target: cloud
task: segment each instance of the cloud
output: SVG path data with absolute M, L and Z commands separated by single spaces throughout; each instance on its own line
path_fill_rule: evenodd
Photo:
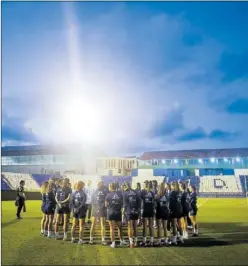
M 202 127 L 199 127 L 195 129 L 177 137 L 176 140 L 181 142 L 188 141 L 194 141 L 204 139 L 208 138 L 207 137 L 207 135 L 205 131 Z
M 25 126 L 25 121 L 22 119 L 14 117 L 10 117 L 5 115 L 3 115 L 2 132 L 2 138 L 3 144 L 17 143 L 22 144 L 26 142 L 31 143 L 36 143 L 38 142 L 38 138 L 32 131 L 32 129 Z
M 210 138 L 208 139 L 214 140 L 225 141 L 229 141 L 234 139 L 240 135 L 236 132 L 232 133 L 234 132 L 229 132 L 217 129 L 215 130 L 214 130 L 210 133 L 208 137 Z
M 236 99 L 230 104 L 226 106 L 226 111 L 232 114 L 248 114 L 248 98 L 240 98 Z
M 221 126 L 222 132 L 228 132 L 232 128 L 247 132 L 246 123 L 230 115 L 233 111 L 232 100 L 247 97 L 247 80 L 243 79 L 222 82 L 226 70 L 220 66 L 223 62 L 236 61 L 225 55 L 226 47 L 218 41 L 205 34 L 204 29 L 197 28 L 179 12 L 173 15 L 168 14 L 166 10 L 155 13 L 149 10 L 149 15 L 138 14 L 139 10 L 129 9 L 129 4 L 110 4 L 108 12 L 96 12 L 93 19 L 81 12 L 70 10 L 77 18 L 64 28 L 60 28 L 54 21 L 50 21 L 50 16 L 45 10 L 41 15 L 42 19 L 47 21 L 49 28 L 39 28 L 40 19 L 26 16 L 12 5 L 19 23 L 29 17 L 27 28 L 23 28 L 21 36 L 15 28 L 16 22 L 11 20 L 11 30 L 4 29 L 3 58 L 2 68 L 3 72 L 3 107 L 9 116 L 8 127 L 3 133 L 5 139 L 27 139 L 29 133 L 31 139 L 36 138 L 43 142 L 67 142 L 70 137 L 62 134 L 68 128 L 63 119 L 63 112 L 70 104 L 70 99 L 74 97 L 82 102 L 86 101 L 92 105 L 103 119 L 96 130 L 101 133 L 103 143 L 98 143 L 112 150 L 116 147 L 125 146 L 131 151 L 154 148 L 166 149 L 175 148 L 197 148 L 199 144 L 209 146 L 224 145 L 213 132 Z M 22 137 L 16 136 L 17 132 L 10 132 L 11 121 L 10 117 L 22 118 L 18 123 Z M 29 26 L 40 32 L 34 36 L 29 34 Z M 240 136 L 240 143 L 247 143 L 246 134 Z M 204 132 L 210 132 L 211 137 L 204 138 Z M 198 139 L 197 145 L 193 143 L 190 139 Z M 79 119 L 79 123 L 87 127 L 83 120 Z M 228 100 L 223 101 L 223 95 L 228 95 Z M 241 111 L 237 113 L 246 114 L 245 107 Z M 11 13 L 3 17 L 15 17 Z M 65 25 L 69 18 L 65 17 Z M 26 128 L 32 128 L 32 133 Z M 224 112 L 229 105 L 228 112 Z
M 166 111 L 162 118 L 155 118 L 155 124 L 156 125 L 152 126 L 151 135 L 153 137 L 162 137 L 174 134 L 177 130 L 182 129 L 184 128 L 183 119 L 183 109 L 181 108 L 173 108 L 167 111 Z
M 248 54 L 236 54 L 226 52 L 222 54 L 221 59 L 219 65 L 220 70 L 224 73 L 222 80 L 225 82 L 229 82 L 235 80 L 246 77 L 247 79 L 248 75 L 248 63 L 247 65 L 248 59 Z

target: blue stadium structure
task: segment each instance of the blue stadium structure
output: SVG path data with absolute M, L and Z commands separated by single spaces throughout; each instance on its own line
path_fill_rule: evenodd
M 11 190 L 17 187 L 21 179 L 26 180 L 26 188 L 29 190 L 38 190 L 43 182 L 55 175 L 65 175 L 70 179 L 72 184 L 80 180 L 84 181 L 91 180 L 95 186 L 102 179 L 106 185 L 112 182 L 119 182 L 120 186 L 123 182 L 129 182 L 135 187 L 137 183 L 142 183 L 146 180 L 156 180 L 159 182 L 171 182 L 179 179 L 183 181 L 190 180 L 190 184 L 195 185 L 198 189 L 199 194 L 203 196 L 230 196 L 239 197 L 247 195 L 248 173 L 248 149 L 228 149 L 173 151 L 146 152 L 138 158 L 131 157 L 121 158 L 116 158 L 104 157 L 104 153 L 96 149 L 88 149 L 76 145 L 74 146 L 57 147 L 38 146 L 2 147 L 2 165 L 1 186 L 2 190 Z

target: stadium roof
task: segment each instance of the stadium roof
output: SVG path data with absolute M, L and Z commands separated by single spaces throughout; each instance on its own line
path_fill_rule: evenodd
M 6 146 L 1 148 L 2 157 L 3 156 L 18 156 L 45 155 L 52 155 L 61 154 L 76 153 L 80 153 L 89 152 L 97 155 L 98 156 L 103 156 L 105 155 L 103 151 L 94 147 L 87 145 L 73 144 L 69 144 L 71 145 L 43 145 L 11 146 Z
M 144 152 L 142 156 L 139 158 L 142 160 L 163 159 L 173 159 L 175 158 L 180 159 L 207 158 L 216 157 L 214 158 L 235 157 L 248 157 L 248 148 L 235 148 L 233 149 L 208 149 L 190 150 L 168 151 L 162 151 Z

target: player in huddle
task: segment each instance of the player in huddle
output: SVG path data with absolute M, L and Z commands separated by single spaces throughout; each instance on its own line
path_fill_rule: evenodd
M 187 217 L 189 213 L 190 208 L 190 204 L 189 203 L 190 197 L 188 189 L 188 183 L 186 182 L 181 184 L 181 189 L 182 193 L 181 202 L 183 212 L 183 216 L 181 222 L 182 223 L 183 237 L 184 239 L 188 239 L 188 233 L 187 229 L 188 225 L 187 221 Z
M 87 197 L 85 192 L 83 190 L 85 185 L 84 182 L 80 181 L 79 182 L 75 184 L 75 190 L 72 194 L 71 199 L 71 206 L 73 214 L 73 219 L 71 231 L 71 242 L 75 244 L 75 229 L 78 225 L 79 223 L 79 239 L 78 244 L 83 244 L 83 237 L 85 220 L 87 208 L 86 207 L 86 201 Z
M 129 248 L 137 247 L 138 243 L 137 234 L 137 222 L 139 218 L 141 210 L 141 202 L 140 195 L 136 191 L 132 189 L 129 183 L 126 183 L 126 190 L 123 195 L 124 205 L 124 212 L 125 212 L 128 223 L 128 235 L 130 243 Z
M 182 228 L 181 219 L 183 216 L 183 212 L 181 203 L 181 199 L 182 195 L 180 191 L 178 182 L 173 182 L 171 186 L 171 190 L 169 203 L 170 215 L 171 222 L 173 230 L 173 233 L 172 244 L 176 245 L 177 243 L 177 233 L 178 231 L 180 235 L 179 240 L 182 244 L 183 242 L 183 235 Z
M 158 229 L 158 241 L 157 245 L 160 246 L 163 244 L 162 242 L 162 238 L 164 240 L 164 244 L 167 245 L 169 244 L 168 234 L 167 229 L 167 225 L 169 217 L 169 196 L 166 190 L 165 183 L 161 183 L 159 186 L 158 190 L 158 194 L 155 196 L 156 202 L 156 218 Z M 161 232 L 163 229 L 163 238 Z
M 110 237 L 112 242 L 111 247 L 114 248 L 116 247 L 115 238 L 115 233 L 114 231 L 115 225 L 117 226 L 119 239 L 120 239 L 120 246 L 126 245 L 125 244 L 122 234 L 122 230 L 121 223 L 122 217 L 123 197 L 121 191 L 117 191 L 117 188 L 116 183 L 111 183 L 109 186 L 109 191 L 111 191 L 106 195 L 105 205 L 107 209 L 107 220 L 109 221 L 110 229 Z
M 57 205 L 56 209 L 57 209 L 56 219 L 55 226 L 55 235 L 56 239 L 59 239 L 59 222 L 62 216 L 64 217 L 64 222 L 63 226 L 64 236 L 63 240 L 67 240 L 67 233 L 69 220 L 70 212 L 70 206 L 69 208 L 70 202 L 71 190 L 68 186 L 68 182 L 69 183 L 67 179 L 66 178 L 63 182 L 63 183 L 61 188 L 57 190 L 55 200 L 56 198 Z
M 198 226 L 196 218 L 198 210 L 197 203 L 197 196 L 196 187 L 192 185 L 191 187 L 190 200 L 189 199 L 190 207 L 190 217 L 193 227 L 193 236 L 198 236 Z
M 47 187 L 46 189 L 45 198 L 45 202 L 44 211 L 46 216 L 45 223 L 45 227 L 48 230 L 47 235 L 48 238 L 52 238 L 54 237 L 53 228 L 53 221 L 56 205 L 56 203 L 54 191 L 53 189 L 54 187 L 53 183 L 50 182 Z
M 107 243 L 105 240 L 105 229 L 106 217 L 106 213 L 105 200 L 108 193 L 108 192 L 104 186 L 104 184 L 102 181 L 98 183 L 98 189 L 94 192 L 92 202 L 93 206 L 92 219 L 92 223 L 90 233 L 90 240 L 89 244 L 94 244 L 93 239 L 93 237 L 96 225 L 98 219 L 100 219 L 101 227 L 102 245 L 107 245 Z
M 45 222 L 46 218 L 45 211 L 46 197 L 46 190 L 49 183 L 47 181 L 43 183 L 41 187 L 41 195 L 42 199 L 41 210 L 43 214 L 41 222 L 41 230 L 40 234 L 41 236 L 45 236 L 47 235 L 47 231 L 45 227 Z
M 144 184 L 145 184 L 145 188 L 144 188 L 141 193 L 142 207 L 142 211 L 141 209 L 143 220 L 143 241 L 141 244 L 141 246 L 146 246 L 148 245 L 147 240 L 147 222 L 148 224 L 150 236 L 150 245 L 153 246 L 154 242 L 154 234 L 153 223 L 153 219 L 155 212 L 155 196 L 150 185 L 150 183 L 149 181 L 145 181 Z

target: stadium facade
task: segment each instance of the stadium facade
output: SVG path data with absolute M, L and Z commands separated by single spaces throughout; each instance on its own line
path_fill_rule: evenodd
M 71 180 L 72 184 L 80 180 L 85 181 L 92 180 L 95 187 L 101 179 L 107 185 L 112 182 L 130 182 L 134 188 L 137 183 L 142 183 L 146 180 L 156 180 L 159 182 L 169 182 L 179 180 L 190 180 L 190 183 L 198 187 L 198 191 L 203 195 L 229 195 L 242 196 L 247 195 L 248 173 L 248 148 L 238 149 L 225 149 L 170 151 L 146 152 L 138 158 L 132 157 L 119 158 L 115 157 L 107 157 L 105 153 L 95 148 L 78 145 L 72 145 L 68 146 L 36 146 L 2 147 L 2 173 L 1 178 L 2 190 L 10 190 L 17 187 L 19 180 L 25 179 L 27 185 L 26 187 L 31 190 L 37 190 L 44 181 L 55 175 L 65 175 Z

